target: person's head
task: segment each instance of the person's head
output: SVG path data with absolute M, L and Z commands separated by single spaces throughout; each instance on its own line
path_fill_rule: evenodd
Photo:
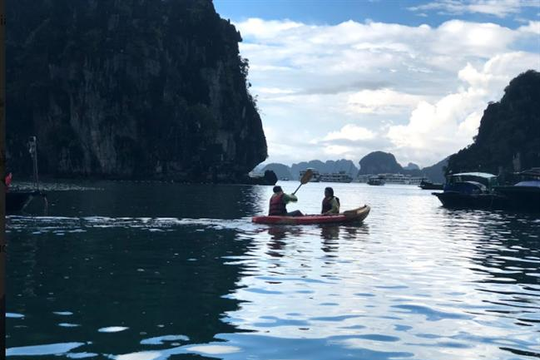
M 273 192 L 277 194 L 278 193 L 283 192 L 282 188 L 279 186 L 274 186 L 273 188 Z
M 325 197 L 332 197 L 334 196 L 334 192 L 333 188 L 330 187 L 326 187 L 325 190 Z

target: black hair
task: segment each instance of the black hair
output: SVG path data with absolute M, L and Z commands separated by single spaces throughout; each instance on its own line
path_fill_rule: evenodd
M 325 190 L 326 193 L 327 191 L 330 195 L 331 196 L 333 197 L 334 195 L 334 191 L 332 187 L 326 187 Z
M 282 186 L 274 186 L 273 188 L 273 192 L 276 193 L 281 192 L 283 191 L 281 187 Z

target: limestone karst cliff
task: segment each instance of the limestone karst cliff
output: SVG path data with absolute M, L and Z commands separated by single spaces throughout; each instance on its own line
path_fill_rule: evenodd
M 447 169 L 449 173 L 468 171 L 483 171 L 497 174 L 501 172 L 512 172 L 540 166 L 540 73 L 535 70 L 529 70 L 514 78 L 505 89 L 504 94 L 500 101 L 491 103 L 487 106 L 482 117 L 478 131 L 473 143 L 450 157 Z
M 42 1 L 16 0 L 6 7 L 8 23 L 6 39 L 7 133 L 8 167 L 15 172 L 27 172 L 29 163 L 25 145 L 28 136 L 37 134 L 40 154 L 40 172 L 56 176 L 86 176 L 125 178 L 159 178 L 195 181 L 231 181 L 244 175 L 267 157 L 267 147 L 261 121 L 254 101 L 247 89 L 248 62 L 240 57 L 238 47 L 241 37 L 233 25 L 218 16 L 210 0 L 46 0 Z

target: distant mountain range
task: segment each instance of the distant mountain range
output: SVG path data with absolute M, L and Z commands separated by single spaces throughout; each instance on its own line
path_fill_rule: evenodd
M 343 159 L 335 161 L 331 160 L 325 162 L 318 160 L 313 160 L 306 162 L 302 162 L 289 166 L 278 163 L 272 163 L 260 168 L 255 169 L 260 172 L 268 170 L 274 171 L 279 179 L 298 180 L 300 171 L 310 168 L 314 169 L 322 173 L 337 173 L 342 171 L 354 178 L 359 175 L 393 173 L 399 173 L 414 176 L 424 176 L 434 182 L 444 182 L 444 168 L 447 164 L 448 158 L 445 159 L 431 166 L 420 169 L 418 165 L 410 163 L 404 168 L 399 164 L 393 154 L 378 151 L 368 154 L 359 161 L 360 169 L 355 165 L 353 161 Z
M 299 172 L 306 169 L 311 168 L 318 170 L 321 174 L 328 173 L 333 173 L 344 172 L 354 178 L 357 176 L 358 170 L 353 161 L 349 160 L 342 159 L 335 161 L 331 160 L 324 162 L 318 160 L 314 160 L 307 162 L 303 162 L 291 165 L 291 175 L 298 177 Z
M 357 176 L 359 169 L 355 166 L 354 161 L 342 159 L 337 161 L 331 160 L 325 162 L 318 160 L 313 160 L 306 162 L 295 163 L 290 167 L 286 165 L 278 163 L 271 163 L 260 169 L 260 173 L 270 169 L 275 172 L 279 180 L 285 179 L 294 180 L 298 180 L 300 171 L 310 168 L 317 170 L 322 174 L 325 173 L 337 173 L 342 171 L 354 178 Z

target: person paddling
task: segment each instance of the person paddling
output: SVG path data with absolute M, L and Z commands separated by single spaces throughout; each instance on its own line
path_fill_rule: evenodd
M 274 186 L 273 190 L 274 194 L 272 196 L 270 200 L 269 207 L 269 216 L 277 215 L 278 216 L 303 216 L 302 212 L 298 210 L 288 213 L 286 207 L 289 202 L 297 202 L 298 198 L 293 194 L 285 194 L 280 186 Z
M 335 197 L 333 188 L 329 187 L 325 187 L 325 196 L 322 202 L 322 207 L 321 214 L 324 215 L 335 215 L 339 214 L 340 209 L 340 205 L 339 198 Z

